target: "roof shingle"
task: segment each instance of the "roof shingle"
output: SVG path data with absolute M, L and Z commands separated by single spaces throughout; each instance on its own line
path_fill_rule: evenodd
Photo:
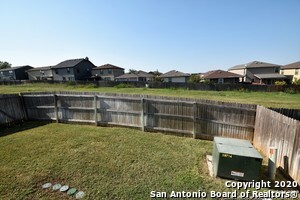
M 79 58 L 81 59 L 72 59 L 61 62 L 58 64 L 52 67 L 53 69 L 60 68 L 74 67 L 75 66 L 84 60 L 86 59 L 83 58 Z
M 238 78 L 242 77 L 241 75 L 233 73 L 227 71 L 219 70 L 213 70 L 208 72 L 204 74 L 203 74 L 202 78 L 207 79 L 225 78 Z
M 229 68 L 229 70 L 239 69 L 254 68 L 270 67 L 280 67 L 280 65 L 274 64 L 258 61 L 252 61 L 254 62 L 250 62 L 245 64 L 237 65 L 233 67 Z
M 27 65 L 23 66 L 18 66 L 9 68 L 1 69 L 0 71 L 4 71 L 2 72 L 7 71 L 12 71 L 18 69 L 27 67 L 31 67 L 32 68 L 31 66 Z
M 296 62 L 283 66 L 282 69 L 300 69 L 300 61 Z
M 124 70 L 125 69 L 111 64 L 104 64 L 106 65 L 97 66 L 99 67 L 93 68 L 94 69 L 120 69 Z
M 160 77 L 164 78 L 173 77 L 189 77 L 190 75 L 191 74 L 180 72 L 181 71 L 172 70 L 168 72 L 161 75 Z

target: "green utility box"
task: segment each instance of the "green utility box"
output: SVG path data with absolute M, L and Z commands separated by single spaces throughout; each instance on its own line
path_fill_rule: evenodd
M 262 163 L 262 157 L 256 149 L 252 145 L 249 141 L 245 140 L 230 138 L 218 137 L 214 137 L 213 160 L 213 169 L 214 175 L 219 177 L 232 179 L 246 181 L 258 180 Z

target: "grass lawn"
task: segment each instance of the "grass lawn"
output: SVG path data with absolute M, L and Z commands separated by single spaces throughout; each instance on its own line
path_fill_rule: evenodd
M 300 94 L 290 94 L 282 92 L 252 92 L 230 91 L 200 91 L 196 90 L 176 89 L 161 89 L 139 88 L 127 88 L 105 87 L 96 88 L 92 85 L 80 85 L 72 86 L 64 84 L 37 84 L 11 85 L 0 85 L 0 94 L 7 93 L 31 92 L 44 91 L 79 91 L 102 92 L 120 93 L 139 94 L 148 94 L 153 95 L 172 96 L 185 97 L 206 99 L 222 101 L 243 103 L 254 104 L 262 105 L 266 107 L 278 107 L 300 109 Z
M 65 184 L 83 191 L 87 194 L 84 199 L 150 199 L 150 191 L 164 191 L 168 192 L 174 191 L 229 191 L 225 186 L 225 180 L 212 178 L 208 174 L 205 156 L 212 153 L 212 142 L 155 133 L 148 133 L 133 129 L 104 127 L 98 127 L 86 125 L 63 124 L 36 122 L 27 122 L 27 123 L 2 130 L 0 136 L 0 199 L 76 199 L 66 194 L 48 189 L 42 189 L 42 185 L 48 182 Z

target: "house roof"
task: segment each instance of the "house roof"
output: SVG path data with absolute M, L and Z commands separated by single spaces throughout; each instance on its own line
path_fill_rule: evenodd
M 300 61 L 296 62 L 283 66 L 282 69 L 300 69 Z
M 50 70 L 52 66 L 47 66 L 43 67 L 40 67 L 34 68 L 27 70 L 27 72 L 31 71 L 35 71 L 46 70 Z
M 227 71 L 219 70 L 213 70 L 203 74 L 202 78 L 207 79 L 225 78 L 238 78 L 242 77 L 241 75 L 233 73 Z
M 140 71 L 135 72 L 137 73 L 126 73 L 120 76 L 116 77 L 117 79 L 124 78 L 140 78 L 138 77 L 144 78 L 142 77 L 152 78 L 153 76 L 153 75 L 146 72 L 140 70 Z
M 172 70 L 168 72 L 161 75 L 160 77 L 164 78 L 173 77 L 189 77 L 190 75 L 191 74 L 180 72 L 181 71 Z
M 81 62 L 85 60 L 89 60 L 87 59 L 82 58 L 78 59 L 72 59 L 61 62 L 60 63 L 56 65 L 51 67 L 51 68 L 55 69 L 58 68 L 62 68 L 73 67 L 80 63 Z
M 34 68 L 28 65 L 24 65 L 26 66 L 18 66 L 4 69 L 1 69 L 0 71 L 11 71 L 23 68 Z
M 287 77 L 281 74 L 275 73 L 271 73 L 267 74 L 254 74 L 254 76 L 260 79 L 286 79 Z
M 98 69 L 96 70 L 101 69 L 119 69 L 123 70 L 125 69 L 111 64 L 104 64 L 106 65 L 102 65 L 94 68 L 92 69 Z
M 229 68 L 229 70 L 239 69 L 254 68 L 258 68 L 273 67 L 280 67 L 280 65 L 274 64 L 258 61 L 254 61 L 244 64 L 237 65 L 233 67 Z

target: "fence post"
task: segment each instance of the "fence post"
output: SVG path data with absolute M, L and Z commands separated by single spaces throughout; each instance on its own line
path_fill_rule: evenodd
M 196 127 L 197 113 L 197 104 L 195 101 L 193 104 L 193 138 L 196 139 L 197 139 L 197 132 Z
M 25 106 L 24 97 L 23 99 L 22 93 L 19 93 L 19 97 L 21 105 L 23 110 L 24 116 L 24 120 L 28 120 L 28 115 L 27 110 Z
M 145 131 L 145 127 L 144 112 L 144 105 L 145 99 L 143 98 L 141 98 L 141 127 L 142 131 Z
M 98 125 L 97 114 L 97 95 L 95 95 L 94 98 L 94 115 L 95 125 L 97 126 Z
M 57 99 L 57 95 L 55 94 L 53 95 L 54 99 L 54 104 L 55 114 L 56 122 L 59 123 L 58 112 Z

